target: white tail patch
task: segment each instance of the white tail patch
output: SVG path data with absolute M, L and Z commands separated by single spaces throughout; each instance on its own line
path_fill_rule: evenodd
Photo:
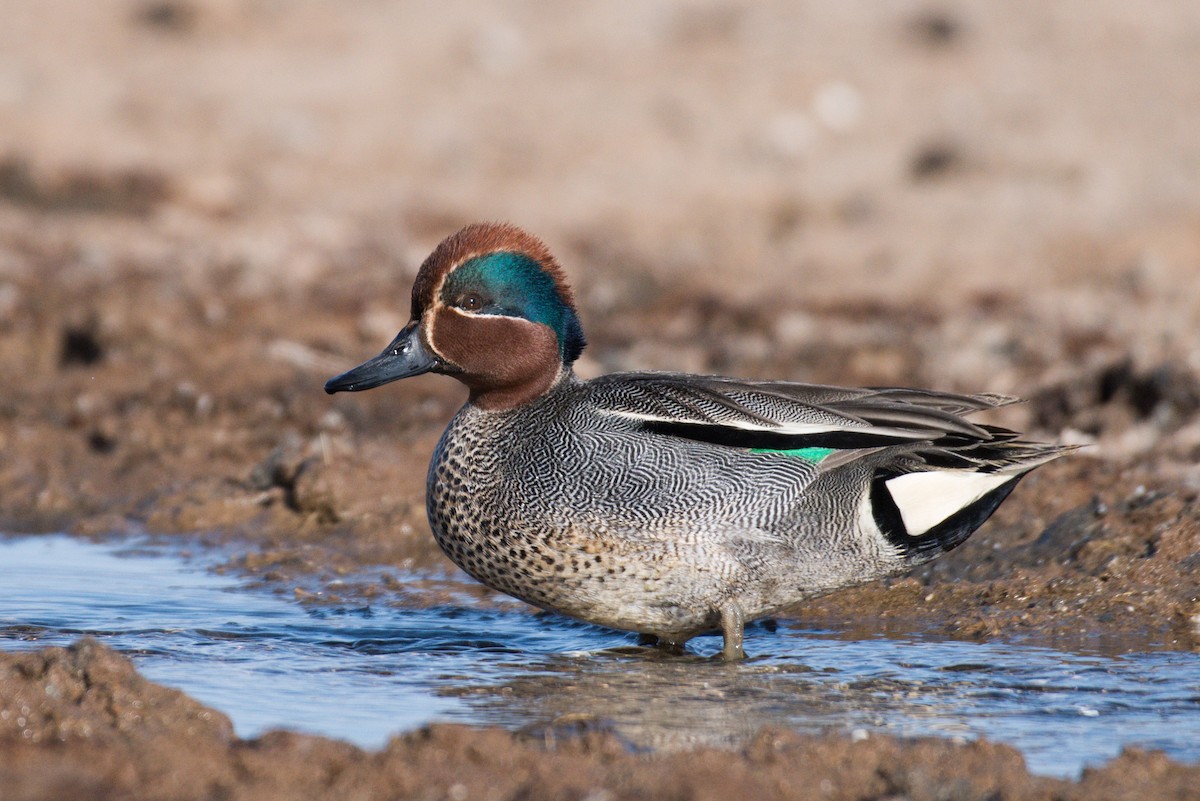
M 899 511 L 908 534 L 913 537 L 921 536 L 954 514 L 1007 483 L 1017 479 L 1010 474 L 957 471 L 932 471 L 908 473 L 887 480 L 885 484 Z

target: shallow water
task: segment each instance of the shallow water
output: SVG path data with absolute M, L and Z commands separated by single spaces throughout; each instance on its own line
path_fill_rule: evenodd
M 666 657 L 634 647 L 634 637 L 509 605 L 482 607 L 464 597 L 461 604 L 424 608 L 304 605 L 207 570 L 216 556 L 185 558 L 176 547 L 136 543 L 99 544 L 62 535 L 0 539 L 0 647 L 8 650 L 67 644 L 88 633 L 131 656 L 144 676 L 182 690 L 231 716 L 239 736 L 252 737 L 272 727 L 288 727 L 378 747 L 392 734 L 436 720 L 523 727 L 582 720 L 601 720 L 635 746 L 653 748 L 739 744 L 764 724 L 810 731 L 831 730 L 994 739 L 1020 748 L 1033 772 L 1070 777 L 1115 755 L 1125 743 L 1161 749 L 1184 761 L 1200 760 L 1200 709 L 1200 655 L 1162 651 L 1107 655 L 1075 653 L 1016 644 L 896 639 L 849 640 L 782 621 L 775 633 L 756 626 L 746 643 L 754 658 L 735 666 L 704 658 L 720 649 L 716 636 L 693 640 L 698 656 Z

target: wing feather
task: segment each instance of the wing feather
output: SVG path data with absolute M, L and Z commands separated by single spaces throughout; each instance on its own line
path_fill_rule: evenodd
M 1011 432 L 991 426 L 979 426 L 964 419 L 964 415 L 1016 402 L 1013 397 L 991 394 L 968 395 L 898 388 L 848 388 L 774 381 L 766 382 L 665 373 L 627 373 L 606 375 L 588 383 L 591 400 L 599 412 L 629 420 L 646 430 L 737 447 L 785 449 L 812 447 L 843 449 L 868 449 L 919 441 L 954 441 L 964 444 L 1011 438 Z

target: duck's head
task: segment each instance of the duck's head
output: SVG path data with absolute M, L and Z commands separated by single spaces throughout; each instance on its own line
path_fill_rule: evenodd
M 328 393 L 369 389 L 399 379 L 430 372 L 450 374 L 471 389 L 471 402 L 488 409 L 513 408 L 542 394 L 558 380 L 586 346 L 571 293 L 559 265 L 541 240 L 513 226 L 502 224 L 470 224 L 440 243 L 420 267 L 412 290 L 411 319 L 382 353 L 353 369 L 329 380 L 324 387 Z

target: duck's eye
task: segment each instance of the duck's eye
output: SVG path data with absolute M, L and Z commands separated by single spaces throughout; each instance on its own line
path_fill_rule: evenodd
M 458 308 L 469 311 L 476 311 L 483 308 L 485 304 L 483 297 L 477 293 L 468 293 L 458 297 L 455 304 Z

